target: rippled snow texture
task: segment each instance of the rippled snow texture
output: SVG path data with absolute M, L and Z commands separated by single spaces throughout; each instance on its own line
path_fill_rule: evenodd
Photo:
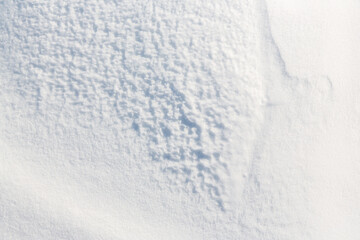
M 327 71 L 300 75 L 295 70 L 300 58 L 291 58 L 292 42 L 282 35 L 276 6 L 288 6 L 280 1 L 269 1 L 269 12 L 265 1 L 191 1 L 89 0 L 63 1 L 7 0 L 0 2 L 0 108 L 1 112 L 0 161 L 0 220 L 0 237 L 7 239 L 322 239 L 326 226 L 318 222 L 325 214 L 313 215 L 319 208 L 314 190 L 328 185 L 318 173 L 323 163 L 322 154 L 326 149 L 317 152 L 308 145 L 314 146 L 325 139 L 333 121 L 331 109 L 336 103 L 336 78 Z M 300 29 L 299 39 L 311 39 L 315 32 Z M 333 195 L 323 191 L 322 198 Z M 348 240 L 355 229 L 350 227 Z M 350 167 L 345 167 L 342 172 L 349 173 Z M 348 222 L 350 214 L 341 216 Z M 313 51 L 312 47 L 304 49 L 306 53 Z M 358 221 L 360 216 L 350 215 Z M 320 224 L 323 228 L 313 231 Z M 332 201 L 329 207 L 338 205 Z

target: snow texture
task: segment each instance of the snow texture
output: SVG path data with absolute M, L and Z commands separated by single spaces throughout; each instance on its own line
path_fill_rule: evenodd
M 355 0 L 335 1 L 235 0 L 155 0 L 76 0 L 72 1 L 2 0 L 0 7 L 0 239 L 205 239 L 294 240 L 312 239 L 357 240 L 360 235 L 360 110 L 359 83 L 360 41 L 360 3 Z

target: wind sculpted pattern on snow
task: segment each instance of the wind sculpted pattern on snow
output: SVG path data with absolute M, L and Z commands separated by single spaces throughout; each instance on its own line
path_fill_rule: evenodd
M 111 128 L 116 132 L 133 131 L 144 141 L 150 160 L 157 164 L 171 183 L 170 188 L 177 189 L 180 185 L 189 193 L 195 193 L 204 196 L 208 194 L 222 210 L 227 197 L 226 183 L 236 167 L 245 169 L 252 150 L 252 142 L 261 123 L 263 93 L 254 55 L 257 50 L 254 11 L 247 2 L 217 1 L 59 1 L 40 2 L 39 1 L 5 1 L 2 6 L 8 16 L 2 26 L 2 54 L 7 57 L 8 68 L 11 72 L 11 78 L 6 84 L 6 91 L 18 96 L 19 102 L 6 103 L 11 107 L 13 120 L 25 117 L 36 119 L 36 129 L 43 128 L 55 133 L 53 123 L 63 129 L 72 126 L 92 130 L 100 126 Z

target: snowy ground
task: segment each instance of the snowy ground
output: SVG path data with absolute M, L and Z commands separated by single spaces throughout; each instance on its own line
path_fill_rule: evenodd
M 360 88 L 360 47 L 360 2 L 356 0 L 337 1 L 233 0 L 153 0 L 79 0 L 71 1 L 3 0 L 0 6 L 0 239 L 149 239 L 298 240 L 358 240 L 360 235 Z

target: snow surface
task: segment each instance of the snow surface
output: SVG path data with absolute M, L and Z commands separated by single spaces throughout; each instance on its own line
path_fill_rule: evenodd
M 251 240 L 310 239 L 358 240 L 360 235 L 360 88 L 360 47 L 360 2 L 356 0 L 300 1 L 270 0 L 214 0 L 141 1 L 137 0 L 79 0 L 69 1 L 3 0 L 0 4 L 0 239 L 247 239 Z

